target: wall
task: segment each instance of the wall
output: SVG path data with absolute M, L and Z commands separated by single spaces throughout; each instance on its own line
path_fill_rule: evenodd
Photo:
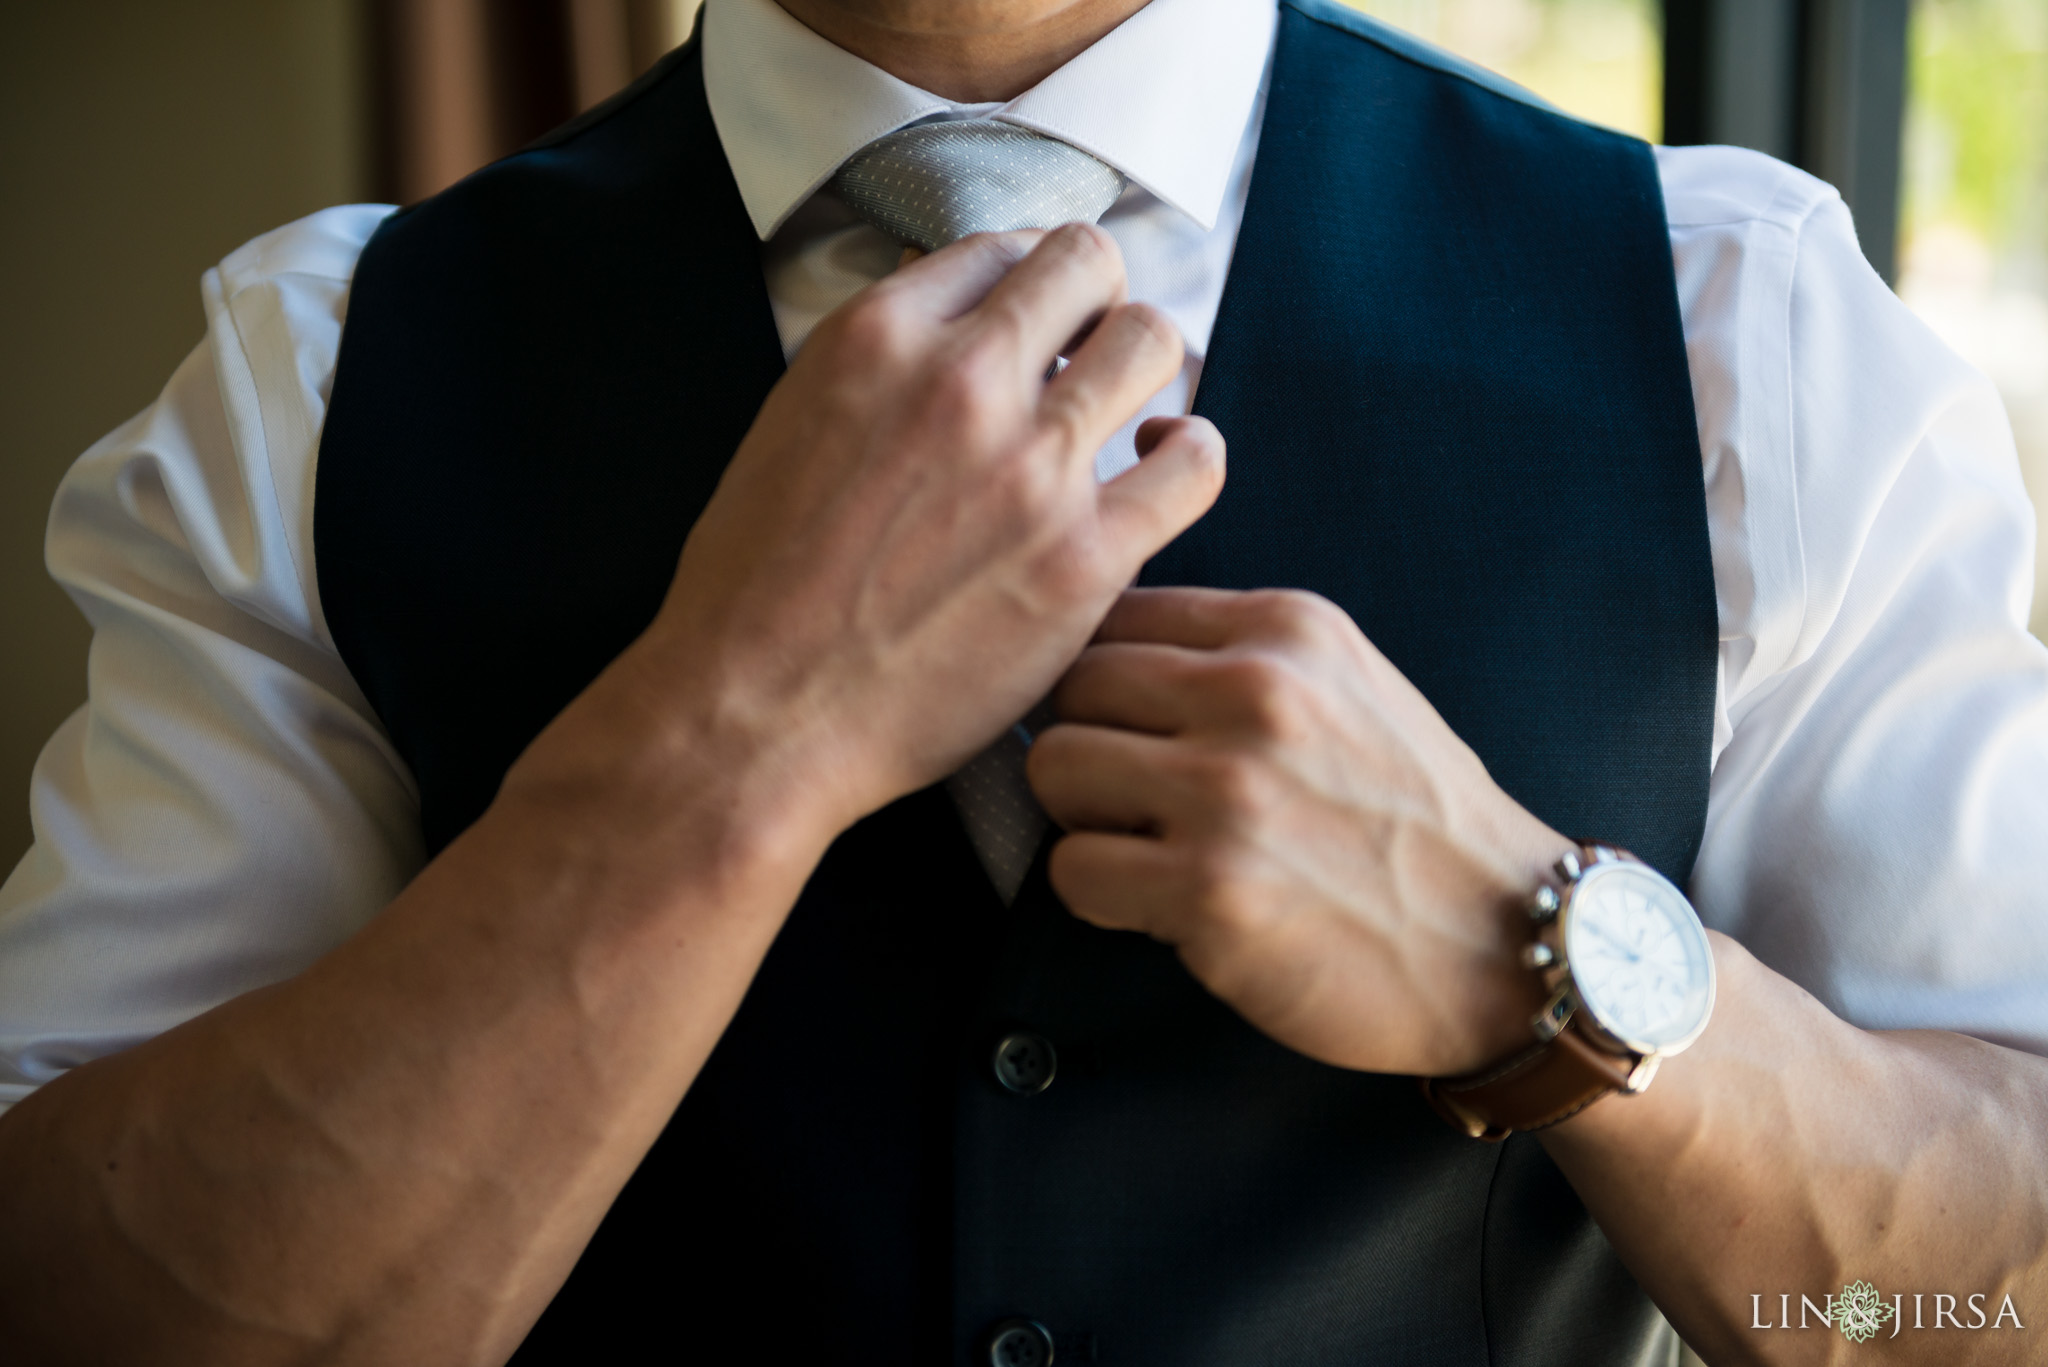
M 180 359 L 204 335 L 197 281 L 204 270 L 245 239 L 324 205 L 362 198 L 367 180 L 363 0 L 8 0 L 0 9 L 0 876 L 29 845 L 26 789 L 35 754 L 57 724 L 84 700 L 86 624 L 42 568 L 42 529 L 53 491 L 69 463 L 92 442 L 150 401 Z

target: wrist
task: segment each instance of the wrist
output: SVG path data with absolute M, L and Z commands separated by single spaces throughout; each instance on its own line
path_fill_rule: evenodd
M 492 815 L 565 841 L 581 859 L 614 865 L 655 887 L 675 879 L 733 886 L 788 882 L 791 899 L 823 851 L 857 814 L 843 813 L 794 728 L 777 728 L 706 676 L 664 669 L 635 648 L 623 655 L 540 734 L 507 773 Z
M 1699 1039 L 1712 1015 L 1716 994 L 1716 947 L 1681 891 L 1643 861 L 1608 843 L 1590 843 L 1558 860 L 1554 880 L 1544 880 L 1526 906 L 1530 929 L 1523 960 L 1528 972 L 1541 975 L 1547 998 L 1529 1021 L 1536 1041 L 1503 1060 L 1459 1075 L 1426 1079 L 1423 1092 L 1448 1121 L 1475 1137 L 1498 1139 L 1516 1130 L 1539 1130 L 1560 1123 L 1614 1092 L 1642 1093 L 1667 1059 L 1684 1052 Z
M 1738 942 L 1718 931 L 1706 931 L 1718 978 L 1715 1009 L 1698 1041 L 1660 1065 L 1655 1085 L 1630 1098 L 1628 1107 L 1591 1107 L 1554 1129 L 1563 1142 L 1600 1145 L 1625 1137 L 1630 1146 L 1679 1144 L 1697 1134 L 1705 1119 L 1708 1085 L 1732 1050 L 1746 1065 L 1767 1071 L 1783 1058 L 1785 1019 L 1754 1011 L 1759 989 L 1769 990 L 1759 977 L 1768 973 Z
M 1517 806 L 1509 819 L 1497 822 L 1488 847 L 1495 852 L 1495 880 L 1488 899 L 1491 940 L 1484 967 L 1486 982 L 1477 998 L 1484 1004 L 1474 1024 L 1474 1042 L 1461 1068 L 1446 1071 L 1464 1072 L 1486 1067 L 1526 1051 L 1538 1040 L 1533 1023 L 1551 993 L 1541 976 L 1523 958 L 1535 931 L 1528 913 L 1532 894 L 1552 880 L 1551 870 L 1560 856 L 1577 848 L 1576 843 L 1554 831 Z

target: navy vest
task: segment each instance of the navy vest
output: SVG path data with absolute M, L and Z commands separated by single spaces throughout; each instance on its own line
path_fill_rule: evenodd
M 1425 1108 L 1411 1080 L 1329 1069 L 1267 1041 L 1197 986 L 1164 947 L 1067 916 L 1037 870 L 1009 910 L 992 894 L 942 790 L 908 796 L 844 834 L 818 867 L 718 1049 L 514 1362 L 681 1360 L 854 1364 L 969 1363 L 990 1323 L 1023 1314 L 1051 1328 L 1059 1363 L 1583 1366 L 1654 1361 L 1668 1343 L 1653 1310 L 1533 1139 L 1489 1147 L 1456 1136 Z M 1705 816 L 1716 630 L 1696 431 L 1658 178 L 1647 146 L 1547 111 L 1324 0 L 1285 0 L 1255 180 L 1196 404 L 1229 438 L 1231 475 L 1218 507 L 1145 570 L 1146 583 L 1309 587 L 1340 603 L 1471 743 L 1507 790 L 1560 830 L 1621 842 L 1683 880 Z M 522 747 L 654 616 L 686 533 L 783 364 L 753 235 L 711 123 L 694 43 L 608 106 L 383 225 L 357 269 L 317 478 L 316 539 L 323 605 L 342 654 L 418 779 L 427 845 L 437 851 L 481 813 Z M 1060 1051 L 1057 1081 L 1029 1098 L 995 1085 L 989 1051 L 1010 1028 L 1039 1031 Z

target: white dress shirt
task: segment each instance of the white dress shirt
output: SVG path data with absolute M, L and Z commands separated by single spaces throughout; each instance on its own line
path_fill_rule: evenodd
M 1863 262 L 1844 205 L 1826 185 L 1756 153 L 1700 147 L 1658 151 L 1698 416 L 1721 634 L 1710 812 L 1691 891 L 1703 915 L 1859 1025 L 1944 1027 L 2048 1052 L 2048 652 L 2026 633 L 2034 524 L 1996 392 L 1903 308 Z M 292 975 L 349 937 L 423 864 L 414 781 L 335 650 L 320 609 L 311 529 L 315 462 L 352 269 L 384 206 L 324 211 L 250 242 L 203 278 L 208 334 L 153 405 L 86 452 L 60 487 L 48 529 L 48 565 L 93 622 L 89 703 L 62 726 L 40 757 L 31 795 L 36 844 L 0 890 L 0 1105 L 74 1065 L 139 1042 L 239 993 Z M 778 326 L 792 352 L 821 315 L 893 266 L 897 249 L 818 190 L 841 160 L 869 139 L 916 119 L 990 114 L 1068 139 L 1118 167 L 1132 186 L 1103 221 L 1123 247 L 1135 296 L 1163 307 L 1187 336 L 1188 367 L 1147 412 L 1185 411 L 1202 363 L 1248 186 L 1276 14 L 1271 0 L 1161 0 L 1006 106 L 953 106 L 832 47 L 766 0 L 708 0 L 704 60 L 713 117 L 757 229 Z M 1097 462 L 1105 474 L 1132 460 L 1127 432 Z

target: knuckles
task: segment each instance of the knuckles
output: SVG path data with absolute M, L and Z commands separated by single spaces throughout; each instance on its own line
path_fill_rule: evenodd
M 1176 367 L 1184 357 L 1185 343 L 1178 328 L 1166 314 L 1152 305 L 1140 302 L 1122 305 L 1116 311 L 1119 326 L 1127 328 L 1139 335 L 1142 349 L 1161 352 L 1171 357 Z
M 846 306 L 827 316 L 815 331 L 807 349 L 816 349 L 846 364 L 868 368 L 881 361 L 906 359 L 922 347 L 929 324 L 905 292 L 878 287 L 870 290 Z
M 1266 652 L 1254 651 L 1222 657 L 1210 668 L 1211 686 L 1227 700 L 1230 712 L 1261 741 L 1292 742 L 1306 738 L 1304 683 L 1285 662 Z
M 1120 282 L 1124 277 L 1124 266 L 1120 250 L 1110 232 L 1093 223 L 1073 222 L 1049 232 L 1037 250 L 1069 254 L 1090 271 L 1112 276 Z
M 1042 461 L 1012 458 L 1001 463 L 993 480 L 1001 514 L 1009 524 L 1028 532 L 1048 528 L 1059 522 L 1068 504 L 1064 484 L 1057 470 Z M 1046 567 L 1049 586 L 1057 588 L 1064 573 L 1078 565 L 1077 557 L 1067 553 L 1052 555 Z M 1062 550 L 1069 550 L 1061 541 Z
M 1233 831 L 1257 826 L 1272 805 L 1273 783 L 1265 765 L 1256 754 L 1235 747 L 1194 748 L 1181 759 L 1181 783 L 1195 796 L 1197 807 L 1210 818 L 1204 825 Z
M 1079 455 L 1085 447 L 1093 447 L 1095 433 L 1088 414 L 1077 403 L 1067 400 L 1063 395 L 1041 403 L 1034 420 L 1040 437 L 1055 451 L 1072 455 Z
M 1009 405 L 1002 403 L 1004 374 L 999 357 L 986 347 L 968 346 L 938 362 L 928 381 L 927 400 L 937 419 L 948 427 L 980 435 L 990 429 Z
M 1100 541 L 1091 536 L 1070 532 L 1057 538 L 1042 561 L 1036 579 L 1041 591 L 1049 601 L 1065 609 L 1098 602 L 1105 592 L 1113 590 L 1121 571 Z
M 1290 589 L 1269 589 L 1249 592 L 1243 595 L 1239 606 L 1246 619 L 1247 634 L 1292 645 L 1311 646 L 1326 644 L 1341 634 L 1357 630 L 1348 615 L 1328 599 L 1309 591 Z

